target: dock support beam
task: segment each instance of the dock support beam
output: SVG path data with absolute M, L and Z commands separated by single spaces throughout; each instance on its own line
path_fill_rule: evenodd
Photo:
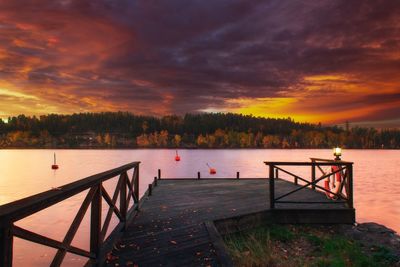
M 102 199 L 101 182 L 97 187 L 96 191 L 93 197 L 91 205 L 91 213 L 90 236 L 90 252 L 96 255 L 96 262 L 91 266 L 100 266 L 101 262 L 98 262 L 101 247 L 102 239 L 101 234 L 102 204 Z
M 134 182 L 134 193 L 136 198 L 138 202 L 137 204 L 139 204 L 139 178 L 140 180 L 139 171 L 139 166 L 140 165 L 136 166 L 135 170 L 137 171 L 133 173 L 137 175 L 134 178 L 133 176 Z M 136 206 L 139 207 L 139 205 Z
M 270 209 L 274 209 L 275 207 L 275 202 L 274 204 L 275 198 L 274 178 L 274 167 L 273 165 L 269 165 L 269 177 L 270 195 Z
M 315 190 L 316 188 L 315 184 L 314 184 L 316 177 L 316 171 L 315 164 L 312 165 L 312 170 L 310 171 L 312 171 L 311 175 L 312 173 L 311 179 L 313 183 L 312 185 L 312 189 Z
M 349 187 L 348 204 L 349 208 L 353 208 L 353 198 L 354 200 L 353 193 L 353 166 L 352 164 L 348 164 L 347 166 L 348 176 L 349 182 L 348 180 Z
M 121 175 L 121 179 L 120 198 L 120 211 L 122 219 L 121 221 L 124 223 L 124 230 L 126 230 L 126 225 L 127 225 L 126 221 L 127 213 L 127 187 L 126 187 L 128 180 L 128 176 L 126 172 Z
M 9 267 L 13 266 L 12 265 L 13 253 L 13 242 L 12 227 L 13 226 L 9 225 L 8 226 L 0 228 L 0 266 Z
M 201 178 L 200 173 L 201 172 L 197 172 L 197 179 L 200 179 Z
M 161 169 L 158 169 L 158 179 L 161 179 Z
M 238 171 L 236 174 L 236 179 L 239 179 L 240 177 L 240 173 Z

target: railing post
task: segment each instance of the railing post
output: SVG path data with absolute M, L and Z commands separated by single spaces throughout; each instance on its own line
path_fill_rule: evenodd
M 158 169 L 158 179 L 161 179 L 161 169 Z
M 201 178 L 200 173 L 201 172 L 197 172 L 197 179 L 200 179 Z
M 148 196 L 151 196 L 152 194 L 152 184 L 148 184 Z
M 121 180 L 120 197 L 120 212 L 122 217 L 122 221 L 124 224 L 124 231 L 126 228 L 126 224 L 127 206 L 127 199 L 126 194 L 127 196 L 127 191 L 126 184 L 127 186 L 128 176 L 126 172 L 121 176 L 122 182 Z
M 91 213 L 90 236 L 90 252 L 95 254 L 96 256 L 96 260 L 93 266 L 100 266 L 99 257 L 100 252 L 102 239 L 101 236 L 101 221 L 102 217 L 101 213 L 102 209 L 102 202 L 101 183 L 97 185 L 96 184 L 97 189 L 92 200 L 91 205 Z
M 13 253 L 13 240 L 12 229 L 12 225 L 7 225 L 7 226 L 0 228 L 0 266 L 5 267 L 11 267 L 12 265 Z
M 274 167 L 273 165 L 269 165 L 269 175 L 270 197 L 270 209 L 274 209 L 275 207 L 275 203 L 274 180 Z
M 136 166 L 137 170 L 136 173 L 136 177 L 134 177 L 134 192 L 135 196 L 139 203 L 139 176 L 140 178 L 139 173 L 139 165 Z M 160 178 L 161 172 L 159 168 L 158 172 L 159 170 L 159 180 Z
M 238 171 L 236 174 L 236 179 L 239 179 L 240 177 L 240 173 Z
M 157 187 L 157 177 L 154 177 L 154 183 L 153 181 L 155 187 L 156 185 Z
M 311 175 L 311 179 L 313 183 L 314 183 L 316 178 L 316 174 L 315 161 L 312 162 Z M 312 184 L 312 189 L 314 190 L 316 189 L 315 185 L 316 184 Z
M 279 171 L 277 168 L 275 171 L 275 178 L 279 178 Z
M 349 185 L 349 189 L 348 204 L 349 208 L 353 208 L 353 168 L 352 164 L 347 164 L 348 180 Z

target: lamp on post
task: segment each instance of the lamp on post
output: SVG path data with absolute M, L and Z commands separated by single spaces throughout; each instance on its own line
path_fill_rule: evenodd
M 335 153 L 333 153 L 335 157 L 335 161 L 336 160 L 338 161 L 342 159 L 340 157 L 342 154 L 342 149 L 339 147 L 337 147 L 333 149 L 333 152 Z

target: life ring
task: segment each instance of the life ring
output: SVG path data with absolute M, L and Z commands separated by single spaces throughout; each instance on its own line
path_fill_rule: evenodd
M 330 185 L 331 183 L 330 176 L 325 180 L 324 187 L 324 188 L 329 191 L 325 191 L 326 196 L 331 199 L 336 199 L 339 197 L 337 196 L 340 192 L 339 191 L 341 190 L 343 179 L 343 173 L 340 171 L 338 166 L 332 166 L 331 169 L 331 173 L 336 172 L 336 173 L 332 175 L 334 176 L 332 182 L 332 189 Z

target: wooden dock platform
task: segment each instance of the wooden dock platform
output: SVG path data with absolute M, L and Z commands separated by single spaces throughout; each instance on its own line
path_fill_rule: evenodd
M 245 226 L 250 221 L 265 220 L 278 223 L 295 223 L 299 222 L 318 223 L 354 223 L 354 209 L 348 209 L 344 203 L 335 203 L 322 193 L 310 189 L 300 190 L 288 197 L 287 201 L 303 201 L 316 203 L 300 204 L 286 203 L 276 204 L 274 210 L 270 211 L 269 179 L 217 179 L 159 179 L 156 187 L 152 188 L 151 196 L 144 196 L 140 210 L 112 251 L 109 255 L 107 262 L 107 266 L 169 266 L 224 266 L 229 265 L 229 258 L 220 247 L 220 237 L 215 225 L 222 231 L 235 231 L 237 227 Z M 302 187 L 281 179 L 275 179 L 275 195 L 279 196 Z
M 88 258 L 87 266 L 233 266 L 230 258 L 225 249 L 221 235 L 266 223 L 355 223 L 355 211 L 353 207 L 353 163 L 338 160 L 311 159 L 311 162 L 264 162 L 269 168 L 268 178 L 254 179 L 239 179 L 239 172 L 236 178 L 201 179 L 199 172 L 197 179 L 161 179 L 161 170 L 141 199 L 139 193 L 140 177 L 139 170 L 140 162 L 134 162 L 66 184 L 54 190 L 50 190 L 0 206 L 0 266 L 11 267 L 13 263 L 14 237 L 58 250 L 51 262 L 50 266 L 61 266 L 67 253 L 71 253 Z M 81 193 L 86 194 L 62 241 L 55 239 L 18 226 L 15 222 L 68 199 Z M 74 245 L 73 241 L 84 217 L 90 213 L 90 244 L 89 249 L 83 249 Z M 284 166 L 308 168 L 311 172 L 306 176 L 302 177 Z M 107 236 L 113 214 L 117 216 L 119 222 Z M 104 186 L 105 182 L 113 179 L 115 186 L 113 192 Z M 108 208 L 107 212 L 103 214 L 103 207 Z

